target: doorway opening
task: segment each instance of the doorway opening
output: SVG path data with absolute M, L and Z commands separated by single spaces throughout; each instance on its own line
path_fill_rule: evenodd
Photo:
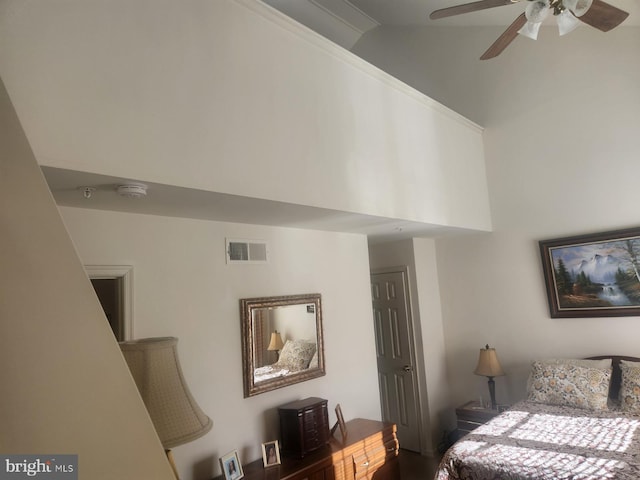
M 131 340 L 133 336 L 132 274 L 133 266 L 87 265 L 85 269 L 103 309 L 114 335 L 118 342 Z

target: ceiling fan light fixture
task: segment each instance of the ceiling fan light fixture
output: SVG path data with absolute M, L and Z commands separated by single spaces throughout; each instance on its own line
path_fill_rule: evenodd
M 540 0 L 536 0 L 534 1 L 530 1 L 525 10 L 525 14 L 528 21 L 535 24 L 543 22 L 549 13 L 550 5 L 548 1 Z
M 537 40 L 539 30 L 542 23 L 540 21 L 539 23 L 527 22 L 522 28 L 517 31 L 517 33 L 533 40 Z
M 556 19 L 558 26 L 560 36 L 566 35 L 572 31 L 579 26 L 580 22 L 567 8 L 561 14 L 556 15 Z
M 529 0 L 526 7 L 480 57 L 480 61 L 494 58 L 501 54 L 513 41 L 520 34 L 536 40 L 541 24 L 552 10 L 558 24 L 561 35 L 565 35 L 574 29 L 579 23 L 584 23 L 603 32 L 607 32 L 620 25 L 630 14 L 602 0 Z M 466 3 L 433 11 L 430 15 L 431 19 L 443 18 L 512 4 L 519 0 L 475 0 L 470 3 Z
M 565 8 L 571 11 L 575 17 L 580 17 L 588 11 L 592 4 L 594 0 L 563 0 L 563 4 Z

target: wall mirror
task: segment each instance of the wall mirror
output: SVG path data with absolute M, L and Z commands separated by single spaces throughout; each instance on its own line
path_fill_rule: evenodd
M 244 390 L 244 396 L 248 397 L 325 375 L 321 298 L 320 294 L 297 295 L 240 299 L 241 314 Z

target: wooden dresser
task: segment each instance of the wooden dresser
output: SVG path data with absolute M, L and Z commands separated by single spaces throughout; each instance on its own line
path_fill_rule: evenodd
M 363 419 L 355 419 L 346 423 L 347 439 L 343 442 L 339 429 L 330 439 L 328 444 L 302 457 L 296 456 L 282 456 L 280 465 L 264 468 L 262 459 L 243 465 L 244 480 L 374 480 L 400 480 L 400 473 L 397 455 L 399 446 L 397 441 L 395 424 Z M 214 480 L 223 480 L 223 475 Z
M 396 434 L 396 425 L 392 424 L 362 419 L 356 419 L 346 423 L 347 433 L 346 441 L 342 442 L 341 434 L 337 431 L 333 440 L 339 444 L 339 450 L 332 452 L 333 476 L 324 476 L 325 480 L 331 479 L 340 480 L 364 479 L 369 480 L 373 479 L 375 474 L 375 480 L 395 480 L 400 479 L 399 465 L 397 456 L 399 445 Z

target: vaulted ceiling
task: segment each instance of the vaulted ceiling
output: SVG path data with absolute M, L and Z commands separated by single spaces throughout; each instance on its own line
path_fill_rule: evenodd
M 349 49 L 355 44 L 361 35 L 378 26 L 419 26 L 432 27 L 509 26 L 524 10 L 526 2 L 522 0 L 514 0 L 513 4 L 437 20 L 431 20 L 428 15 L 435 10 L 460 4 L 470 3 L 470 0 L 315 0 L 263 0 L 268 4 L 279 10 L 320 34 Z M 614 6 L 630 13 L 622 26 L 640 26 L 640 2 L 636 0 L 607 0 Z M 545 22 L 552 23 L 552 19 L 548 18 Z

